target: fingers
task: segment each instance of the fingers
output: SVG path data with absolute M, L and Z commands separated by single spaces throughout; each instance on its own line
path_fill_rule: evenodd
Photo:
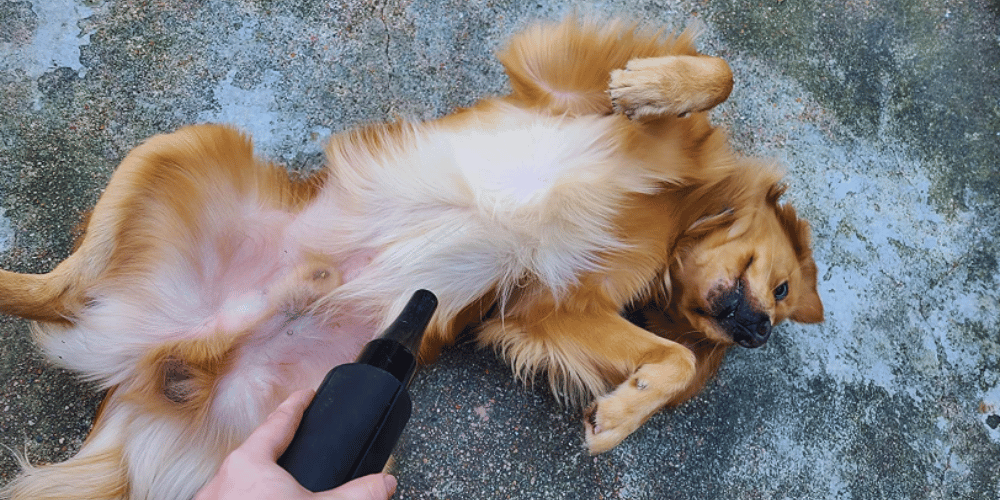
M 291 440 L 305 410 L 314 395 L 314 390 L 301 390 L 293 393 L 272 412 L 267 418 L 246 440 L 239 448 L 253 456 L 264 456 L 274 461 L 284 452 Z
M 397 484 L 396 478 L 388 474 L 379 473 L 358 478 L 332 490 L 318 494 L 317 497 L 326 500 L 387 500 L 394 494 Z

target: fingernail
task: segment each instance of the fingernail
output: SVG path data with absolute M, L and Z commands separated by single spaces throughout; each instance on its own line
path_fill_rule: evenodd
M 384 474 L 383 477 L 384 483 L 387 489 L 391 494 L 395 492 L 397 485 L 397 479 L 393 476 L 388 474 Z

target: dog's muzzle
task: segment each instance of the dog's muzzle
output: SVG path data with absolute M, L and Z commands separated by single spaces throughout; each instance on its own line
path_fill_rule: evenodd
M 766 343 L 771 333 L 772 325 L 769 316 L 762 312 L 754 310 L 744 291 L 743 280 L 739 280 L 736 286 L 717 295 L 713 303 L 711 315 L 720 329 L 728 333 L 734 342 L 744 347 L 751 348 L 756 348 Z

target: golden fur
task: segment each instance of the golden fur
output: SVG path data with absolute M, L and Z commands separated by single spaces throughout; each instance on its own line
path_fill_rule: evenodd
M 716 369 L 727 346 L 736 342 L 752 348 L 766 341 L 771 325 L 786 319 L 812 323 L 823 319 L 806 223 L 780 202 L 780 174 L 768 164 L 738 158 L 703 113 L 728 97 L 733 79 L 725 61 L 696 53 L 689 33 L 671 38 L 615 22 L 603 27 L 569 21 L 527 29 L 499 55 L 513 83 L 511 95 L 487 100 L 433 122 L 367 126 L 332 137 L 327 148 L 328 168 L 310 179 L 294 180 L 283 170 L 255 157 L 249 139 L 225 126 L 199 125 L 151 138 L 126 156 L 93 212 L 79 248 L 51 273 L 35 277 L 0 271 L 0 311 L 36 320 L 35 338 L 53 361 L 111 389 L 89 437 L 78 455 L 61 464 L 26 468 L 10 489 L 15 498 L 189 498 L 214 472 L 220 462 L 290 391 L 315 386 L 331 366 L 350 361 L 420 287 L 436 292 L 440 304 L 419 355 L 427 363 L 469 326 L 480 343 L 498 350 L 524 380 L 543 373 L 560 399 L 591 403 L 585 419 L 586 445 L 595 454 L 615 446 L 661 407 L 690 398 Z

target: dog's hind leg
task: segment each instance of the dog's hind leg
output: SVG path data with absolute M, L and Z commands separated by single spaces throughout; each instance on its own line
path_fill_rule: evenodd
M 694 33 L 691 29 L 676 37 L 667 37 L 656 31 L 638 29 L 634 24 L 615 22 L 580 21 L 572 17 L 559 24 L 544 24 L 533 26 L 513 38 L 508 46 L 498 54 L 511 81 L 513 91 L 510 97 L 519 103 L 545 108 L 556 114 L 611 114 L 612 104 L 608 91 L 609 74 L 614 70 L 622 68 L 631 60 L 672 55 L 698 56 L 692 42 Z
M 21 274 L 0 270 L 0 312 L 43 322 L 71 323 L 90 301 L 94 285 L 111 276 L 133 276 L 146 272 L 157 263 L 157 255 L 165 248 L 186 242 L 191 228 L 196 227 L 199 207 L 211 206 L 217 193 L 231 193 L 272 206 L 283 207 L 292 206 L 309 197 L 312 186 L 294 184 L 284 170 L 257 160 L 253 155 L 250 141 L 237 131 L 226 126 L 200 125 L 184 128 L 174 133 L 155 136 L 133 150 L 115 171 L 108 186 L 91 214 L 83 237 L 74 253 L 49 273 L 37 275 Z
M 50 321 L 63 321 L 82 305 L 81 295 L 73 284 L 67 282 L 65 273 L 52 273 L 41 275 L 20 274 L 0 269 L 0 312 L 31 320 Z
M 74 456 L 63 462 L 39 466 L 32 466 L 25 457 L 18 457 L 24 470 L 0 491 L 0 498 L 15 500 L 54 500 L 77 499 L 99 500 L 162 499 L 190 499 L 210 478 L 226 454 L 237 446 L 242 439 L 238 434 L 219 430 L 219 426 L 193 424 L 187 415 L 150 411 L 141 400 L 111 389 L 101 406 L 92 429 L 80 450 Z
M 125 500 L 130 499 L 127 469 L 122 466 L 124 461 L 123 438 L 120 429 L 127 424 L 127 416 L 119 411 L 114 389 L 108 393 L 98 413 L 96 422 L 82 447 L 75 456 L 63 462 L 41 466 L 32 466 L 25 455 L 17 457 L 23 470 L 0 491 L 0 498 L 8 498 L 12 500 L 58 500 L 74 498 L 85 498 L 95 500 Z
M 714 107 L 727 99 L 733 87 L 732 73 L 727 63 L 720 58 L 705 56 L 671 55 L 667 56 L 630 60 L 624 69 L 613 70 L 609 88 L 612 104 L 615 111 L 634 119 L 659 116 L 685 116 L 692 112 L 705 111 Z

